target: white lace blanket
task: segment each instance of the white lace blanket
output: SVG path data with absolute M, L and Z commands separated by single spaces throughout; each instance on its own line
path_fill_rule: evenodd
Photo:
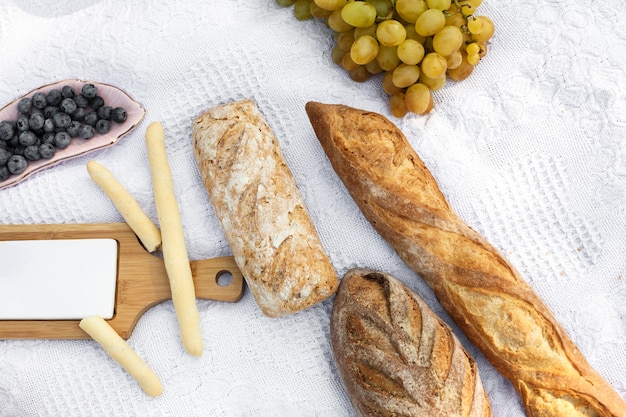
M 485 0 L 479 10 L 493 19 L 498 27 L 488 55 L 468 80 L 447 86 L 436 94 L 436 108 L 427 116 L 391 117 L 378 78 L 358 85 L 331 62 L 332 35 L 321 21 L 299 21 L 272 0 L 105 1 L 101 0 L 4 0 L 0 6 L 0 101 L 2 105 L 43 84 L 69 78 L 96 80 L 122 87 L 147 107 L 147 114 L 139 128 L 113 147 L 59 165 L 0 193 L 0 224 L 115 222 L 122 218 L 89 178 L 84 165 L 92 157 L 114 172 L 152 218 L 156 219 L 144 139 L 145 127 L 154 120 L 163 123 L 191 259 L 199 259 L 230 254 L 202 185 L 190 147 L 191 122 L 203 109 L 232 100 L 253 98 L 276 133 L 331 260 L 340 276 L 353 266 L 377 268 L 397 276 L 422 295 L 445 320 L 450 321 L 422 280 L 408 269 L 365 220 L 330 167 L 303 111 L 306 101 L 341 103 L 385 114 L 398 124 L 439 182 L 450 203 L 466 221 L 506 254 L 551 308 L 591 364 L 626 398 L 626 15 L 614 3 L 573 0 Z M 162 379 L 165 394 L 153 400 L 93 341 L 0 340 L 0 417 L 245 416 L 353 416 L 332 358 L 329 336 L 330 300 L 289 318 L 264 318 L 248 291 L 238 304 L 199 301 L 206 352 L 198 359 L 183 352 L 171 301 L 153 307 L 141 318 L 129 342 Z M 525 415 L 517 393 L 457 331 L 468 350 L 476 357 L 496 417 Z

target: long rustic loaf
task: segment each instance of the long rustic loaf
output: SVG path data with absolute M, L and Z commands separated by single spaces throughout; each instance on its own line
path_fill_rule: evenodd
M 331 296 L 337 290 L 338 278 L 323 248 L 292 174 L 284 160 L 278 141 L 253 101 L 246 100 L 225 104 L 208 110 L 193 122 L 192 131 L 195 154 L 201 176 L 231 249 L 235 260 L 263 313 L 270 317 L 278 317 L 304 309 Z
M 481 383 L 476 364 L 464 349 L 447 324 L 442 321 L 419 296 L 392 276 L 377 271 L 361 268 L 349 270 L 342 279 L 334 301 L 331 320 L 331 337 L 333 354 L 349 397 L 357 414 L 362 417 L 389 416 L 396 415 L 422 417 L 491 417 L 489 401 Z
M 335 170 L 364 214 L 378 231 L 394 248 L 401 258 L 427 282 L 451 317 L 499 371 L 510 380 L 521 396 L 529 416 L 626 416 L 626 405 L 619 395 L 588 363 L 544 303 L 510 263 L 484 238 L 468 226 L 452 211 L 431 174 L 397 127 L 382 115 L 339 105 L 328 105 L 310 102 L 305 106 L 313 128 Z

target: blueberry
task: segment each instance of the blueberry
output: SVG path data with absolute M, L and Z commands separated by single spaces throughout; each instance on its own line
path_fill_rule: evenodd
M 89 111 L 85 116 L 83 120 L 85 124 L 92 126 L 92 127 L 95 126 L 95 125 L 99 118 L 97 113 L 93 111 Z
M 61 112 L 57 112 L 59 113 L 54 114 L 53 119 L 55 126 L 59 128 L 67 128 L 71 122 L 71 118 L 68 114 Z
M 24 156 L 27 160 L 31 161 L 35 161 L 41 159 L 41 156 L 39 150 L 39 146 L 37 145 L 30 145 L 32 146 L 27 146 L 24 150 Z
M 36 114 L 32 114 L 29 118 L 29 125 L 32 130 L 38 130 L 43 128 L 45 123 L 45 118 L 42 114 L 38 113 L 34 113 Z
M 0 149 L 0 166 L 2 166 L 6 165 L 6 164 L 12 155 L 12 153 L 5 149 Z
M 76 103 L 75 102 L 72 98 L 64 98 L 61 102 L 59 106 L 59 110 L 65 113 L 70 115 L 76 111 L 77 107 Z
M 44 144 L 46 143 L 54 145 L 55 141 L 55 132 L 51 131 L 52 132 L 46 132 L 42 135 L 41 140 L 42 144 Z
M 61 90 L 62 96 L 66 98 L 73 98 L 75 95 L 74 89 L 71 86 L 67 85 L 65 86 L 63 86 Z
M 109 121 L 104 119 L 99 119 L 96 124 L 95 129 L 99 134 L 105 134 L 109 132 L 110 130 L 110 123 Z
M 12 122 L 7 121 L 4 121 L 0 122 L 0 139 L 6 141 L 7 141 L 13 137 L 15 131 L 15 127 Z
M 84 119 L 86 112 L 85 108 L 81 107 L 77 107 L 75 111 L 71 114 L 72 119 L 77 121 L 81 121 Z
M 35 108 L 42 109 L 46 107 L 48 103 L 47 102 L 46 96 L 43 92 L 38 92 L 33 95 L 32 100 L 32 104 Z
M 0 169 L 0 182 L 7 180 L 11 175 L 11 174 L 6 166 L 1 166 Z
M 29 117 L 26 115 L 20 115 L 17 120 L 17 121 L 16 125 L 18 132 L 22 132 L 26 131 L 30 129 L 29 122 Z
M 56 149 L 54 145 L 50 143 L 42 143 L 39 147 L 39 153 L 41 157 L 42 158 L 46 159 L 50 159 L 55 155 Z
M 19 144 L 19 132 L 16 132 L 12 138 L 8 141 L 7 140 L 7 144 L 10 148 L 14 148 L 22 145 Z
M 52 89 L 54 90 L 49 91 L 46 97 L 46 100 L 49 105 L 58 106 L 61 102 L 63 98 L 61 91 L 57 89 Z
M 96 111 L 105 104 L 104 99 L 100 96 L 95 96 L 94 98 L 90 100 L 90 105 L 92 109 L 92 110 L 96 110 Z
M 79 108 L 87 108 L 89 105 L 89 99 L 85 96 L 83 94 L 79 94 L 74 97 L 74 100 L 76 104 Z
M 54 132 L 56 127 L 52 118 L 46 118 L 44 122 L 43 128 L 44 132 Z
M 26 169 L 27 165 L 27 161 L 24 156 L 18 155 L 13 155 L 7 163 L 7 167 L 10 173 L 15 174 L 21 174 Z
M 37 141 L 37 136 L 31 131 L 25 131 L 19 134 L 19 144 L 23 146 L 29 146 L 34 145 Z
M 83 95 L 89 99 L 93 98 L 97 95 L 98 91 L 96 86 L 94 84 L 88 83 L 83 85 L 81 91 Z
M 112 108 L 113 107 L 106 105 L 102 105 L 97 111 L 98 116 L 100 119 L 104 119 L 108 120 L 111 118 Z
M 32 106 L 32 102 L 30 98 L 26 97 L 27 98 L 22 98 L 18 103 L 17 108 L 20 113 L 26 114 L 31 111 Z
M 111 114 L 111 118 L 114 122 L 118 123 L 122 123 L 126 121 L 127 118 L 127 114 L 126 110 L 122 107 L 117 107 L 112 110 Z
M 66 130 L 68 134 L 72 137 L 76 137 L 79 136 L 79 130 L 81 126 L 81 123 L 77 121 L 72 121 Z
M 8 141 L 0 140 L 0 149 L 7 150 L 9 149 Z
M 79 136 L 84 139 L 91 139 L 95 134 L 94 128 L 90 125 L 82 125 L 79 130 Z
M 46 106 L 43 110 L 43 115 L 47 118 L 52 118 L 54 115 L 55 114 L 59 112 L 59 108 L 56 106 Z
M 54 143 L 57 148 L 64 149 L 70 144 L 71 140 L 71 139 L 70 135 L 66 132 L 57 132 L 54 139 Z

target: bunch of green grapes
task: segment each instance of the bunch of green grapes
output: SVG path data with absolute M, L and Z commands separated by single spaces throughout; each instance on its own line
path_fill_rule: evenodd
M 390 96 L 390 112 L 397 117 L 402 117 L 408 113 L 427 114 L 434 106 L 431 92 L 442 88 L 448 79 L 460 81 L 468 77 L 487 52 L 487 45 L 494 33 L 494 24 L 490 17 L 475 14 L 483 0 L 276 0 L 279 5 L 293 8 L 295 17 L 300 20 L 316 18 L 323 19 L 328 27 L 333 30 L 336 43 L 331 54 L 333 62 L 345 69 L 353 80 L 362 82 L 377 74 L 382 74 L 382 88 Z

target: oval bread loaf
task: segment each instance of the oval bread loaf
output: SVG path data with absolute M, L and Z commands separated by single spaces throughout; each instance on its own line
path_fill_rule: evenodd
M 334 302 L 331 320 L 331 337 L 334 356 L 349 397 L 358 416 L 482 417 L 491 416 L 490 405 L 480 379 L 476 364 L 462 346 L 447 324 L 440 319 L 419 296 L 391 275 L 363 268 L 356 268 L 349 271 L 342 279 Z
M 192 127 L 194 151 L 201 176 L 236 262 L 263 313 L 270 317 L 279 317 L 299 311 L 330 297 L 336 291 L 338 279 L 311 220 L 293 176 L 284 159 L 278 141 L 252 100 L 229 103 L 210 109 L 195 120 Z
M 546 305 L 510 263 L 483 237 L 462 221 L 449 205 L 430 172 L 399 129 L 382 115 L 341 105 L 328 105 L 310 102 L 306 107 L 312 126 L 333 167 L 368 220 L 406 263 L 426 281 L 451 317 L 501 374 L 508 378 L 521 396 L 529 417 L 626 417 L 626 404 L 617 392 L 589 364 Z

